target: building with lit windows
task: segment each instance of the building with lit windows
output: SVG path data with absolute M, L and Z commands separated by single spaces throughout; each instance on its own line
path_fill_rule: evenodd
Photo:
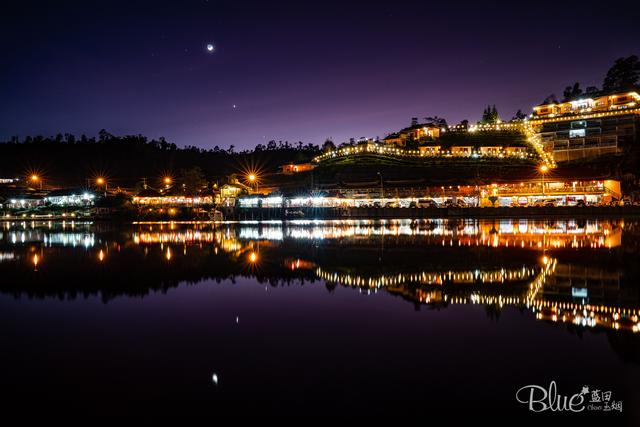
M 281 166 L 283 174 L 292 174 L 311 171 L 315 168 L 314 164 L 308 162 L 306 163 L 300 163 L 296 164 L 292 163 L 286 164 Z
M 54 190 L 48 193 L 44 198 L 45 203 L 57 206 L 77 206 L 75 207 L 89 206 L 93 205 L 96 197 L 94 193 L 86 190 L 87 189 L 62 189 L 58 190 Z
M 444 132 L 445 129 L 435 125 L 433 123 L 421 124 L 418 123 L 417 118 L 413 118 L 411 126 L 390 134 L 384 138 L 384 144 L 400 147 L 405 147 L 409 141 L 415 141 L 417 142 L 434 140 L 440 137 L 441 132 Z
M 590 98 L 584 98 L 568 102 L 539 105 L 535 107 L 532 118 L 527 122 L 537 136 L 545 151 L 552 154 L 556 162 L 570 161 L 585 158 L 591 158 L 603 155 L 621 153 L 625 147 L 635 142 L 638 137 L 640 121 L 640 95 L 636 92 L 620 93 Z
M 184 193 L 177 187 L 171 187 L 158 191 L 148 187 L 142 190 L 133 197 L 133 203 L 137 205 L 158 206 L 185 206 L 208 205 L 213 204 L 213 196 L 208 194 L 201 194 L 193 195 Z

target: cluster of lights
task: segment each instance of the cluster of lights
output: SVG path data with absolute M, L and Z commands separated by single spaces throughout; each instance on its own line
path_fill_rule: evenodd
M 358 275 L 342 274 L 335 272 L 328 272 L 319 267 L 315 271 L 317 277 L 329 282 L 347 286 L 373 289 L 396 286 L 409 283 L 419 283 L 425 285 L 464 284 L 480 283 L 485 284 L 500 284 L 528 280 L 536 274 L 535 269 L 523 267 L 516 269 L 477 270 L 434 272 L 423 272 L 407 274 L 401 273 L 366 277 Z
M 636 106 L 640 100 L 640 95 L 635 92 L 630 92 L 626 94 L 619 94 L 595 98 L 586 98 L 559 104 L 547 104 L 534 107 L 534 117 L 531 122 L 540 123 L 547 121 L 547 117 L 552 119 L 561 116 L 559 120 L 566 120 L 566 116 L 578 116 L 586 118 L 603 117 L 613 115 L 626 114 L 630 112 L 636 113 L 640 111 Z M 622 97 L 631 98 L 631 101 L 622 103 L 615 103 Z M 596 113 L 590 115 L 594 110 Z
M 133 239 L 136 244 L 160 244 L 165 243 L 180 244 L 209 243 L 215 241 L 215 234 L 212 232 L 208 232 L 196 230 L 184 230 L 186 231 L 174 232 L 163 232 L 159 231 L 155 232 L 139 232 L 133 233 Z
M 479 150 L 475 150 L 470 146 L 454 146 L 449 150 L 441 150 L 440 146 L 427 146 L 422 149 L 408 149 L 402 148 L 392 145 L 382 145 L 371 143 L 368 144 L 346 147 L 327 152 L 314 158 L 312 161 L 317 163 L 336 158 L 370 153 L 395 157 L 414 158 L 423 158 L 427 157 L 442 158 L 481 158 L 498 158 L 531 159 L 536 158 L 534 154 L 527 151 L 525 147 L 483 147 Z
M 183 205 L 194 205 L 213 204 L 213 196 L 153 196 L 133 196 L 133 204 L 148 205 L 164 205 L 168 204 Z
M 544 166 L 548 169 L 557 167 L 553 154 L 544 149 L 544 145 L 541 140 L 540 134 L 533 128 L 530 122 L 525 122 L 525 126 L 523 127 L 523 131 L 526 137 L 529 144 L 536 152 L 539 158 L 542 160 L 543 164 L 541 167 Z
M 238 206 L 243 209 L 258 208 L 294 208 L 298 207 L 319 208 L 352 208 L 377 206 L 384 207 L 390 203 L 392 207 L 407 208 L 413 206 L 420 207 L 421 199 L 427 199 L 434 202 L 439 206 L 443 206 L 456 195 L 458 201 L 464 202 L 465 206 L 489 205 L 488 196 L 509 197 L 509 204 L 515 203 L 519 197 L 526 197 L 525 205 L 531 205 L 538 201 L 554 199 L 558 205 L 576 203 L 578 198 L 596 203 L 603 195 L 608 194 L 610 190 L 604 186 L 603 181 L 585 181 L 559 182 L 555 181 L 545 182 L 546 174 L 550 172 L 549 166 L 543 163 L 538 170 L 544 180 L 539 180 L 510 184 L 474 186 L 446 186 L 426 188 L 422 196 L 386 198 L 374 197 L 353 197 L 303 196 L 284 198 L 280 196 L 248 197 L 239 197 Z M 373 189 L 368 192 L 379 193 L 379 189 Z M 565 200 L 565 197 L 573 197 L 573 200 Z
M 585 304 L 556 302 L 540 299 L 539 294 L 548 278 L 554 274 L 557 266 L 557 260 L 543 257 L 543 267 L 536 276 L 532 269 L 523 268 L 522 270 L 485 272 L 489 279 L 501 278 L 500 283 L 504 283 L 504 277 L 511 275 L 512 280 L 527 280 L 531 277 L 535 276 L 529 285 L 525 296 L 485 295 L 475 290 L 467 296 L 441 294 L 443 290 L 433 291 L 418 288 L 415 297 L 420 303 L 427 304 L 437 303 L 443 301 L 449 304 L 496 305 L 500 307 L 507 305 L 529 308 L 535 314 L 537 319 L 558 322 L 568 322 L 585 327 L 600 327 L 617 330 L 627 330 L 635 333 L 640 332 L 640 321 L 638 309 Z M 465 284 L 478 282 L 477 278 L 482 277 L 482 273 L 477 271 L 471 272 L 417 273 L 406 275 L 384 275 L 376 277 L 365 277 L 327 272 L 318 267 L 316 275 L 327 282 L 340 284 L 344 286 L 361 288 L 374 291 L 383 288 L 393 293 L 409 290 L 402 286 L 409 283 L 419 283 L 423 285 L 442 285 L 448 282 Z M 489 280 L 482 283 L 496 283 Z
M 640 114 L 640 108 L 633 108 L 631 109 L 619 110 L 606 112 L 594 113 L 579 113 L 571 114 L 570 118 L 565 115 L 561 117 L 553 116 L 530 119 L 528 123 L 535 125 L 547 123 L 561 122 L 569 119 L 573 119 L 577 118 L 584 119 L 601 118 L 606 117 L 617 116 L 633 114 Z
M 468 128 L 468 132 L 475 132 L 498 131 L 507 130 L 522 131 L 524 126 L 522 122 L 510 122 L 506 123 L 499 120 L 497 123 L 491 123 L 471 125 Z
M 411 221 L 390 220 L 386 221 L 359 220 L 350 222 L 297 220 L 290 222 L 287 227 L 262 223 L 261 227 L 253 227 L 245 222 L 238 232 L 238 238 L 248 240 L 280 241 L 286 238 L 309 240 L 339 239 L 359 237 L 388 236 L 394 237 L 405 236 L 422 236 L 427 239 L 426 243 L 445 246 L 490 247 L 510 247 L 533 250 L 568 248 L 611 248 L 621 244 L 622 224 L 618 227 L 602 222 L 589 222 L 583 227 L 578 227 L 573 221 L 561 221 L 551 225 L 531 221 L 503 220 L 496 224 L 468 222 L 463 228 L 452 229 L 443 221 L 434 220 L 417 227 L 411 225 Z

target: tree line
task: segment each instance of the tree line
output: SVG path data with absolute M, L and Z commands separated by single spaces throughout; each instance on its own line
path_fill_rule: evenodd
M 541 104 L 547 104 L 574 101 L 583 97 L 594 97 L 616 93 L 640 90 L 640 60 L 637 55 L 631 55 L 629 56 L 616 59 L 603 78 L 602 87 L 592 86 L 588 86 L 584 90 L 579 82 L 566 86 L 560 99 L 553 93 L 544 98 Z M 489 105 L 483 110 L 482 117 L 478 124 L 493 124 L 500 120 L 496 106 L 495 105 Z M 512 121 L 522 120 L 527 116 L 519 109 L 512 118 Z
M 640 60 L 637 55 L 629 55 L 631 56 L 616 59 L 603 78 L 602 87 L 592 86 L 588 86 L 583 90 L 579 81 L 565 87 L 561 102 L 567 102 L 578 99 L 582 97 L 595 97 L 610 94 L 631 91 L 636 91 L 640 89 L 639 83 L 640 79 Z M 558 97 L 552 93 L 543 100 L 542 104 L 559 103 Z
M 164 138 L 150 139 L 142 135 L 115 136 L 102 129 L 96 137 L 78 136 L 69 134 L 50 136 L 31 136 L 21 139 L 14 137 L 0 143 L 0 164 L 1 178 L 26 177 L 32 174 L 40 174 L 48 185 L 85 185 L 98 175 L 108 179 L 110 186 L 132 186 L 144 180 L 150 185 L 159 184 L 164 176 L 178 177 L 197 167 L 207 179 L 211 181 L 224 181 L 225 177 L 250 170 L 266 173 L 275 172 L 281 164 L 308 162 L 322 150 L 318 145 L 284 141 L 270 141 L 266 144 L 259 144 L 253 149 L 237 151 L 233 145 L 226 149 L 218 148 L 206 149 L 188 145 L 182 148 Z

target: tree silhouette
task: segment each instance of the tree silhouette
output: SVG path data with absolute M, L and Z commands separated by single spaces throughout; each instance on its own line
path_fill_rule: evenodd
M 581 83 L 577 82 L 572 86 L 567 86 L 564 91 L 563 94 L 564 97 L 563 102 L 565 102 L 570 101 L 580 97 L 583 93 L 582 89 L 580 88 L 580 84 Z
M 519 109 L 518 109 L 516 113 L 514 115 L 512 119 L 517 121 L 519 120 L 523 120 L 528 116 L 524 113 Z
M 620 58 L 615 61 L 613 66 L 609 69 L 603 82 L 603 91 L 610 92 L 617 92 L 638 89 L 638 82 L 640 78 L 640 62 L 638 56 L 632 55 L 625 58 Z

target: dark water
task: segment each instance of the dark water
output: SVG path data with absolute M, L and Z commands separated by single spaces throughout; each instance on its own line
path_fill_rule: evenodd
M 631 423 L 639 419 L 640 343 L 638 311 L 640 307 L 640 222 L 629 220 L 548 220 L 461 220 L 317 222 L 209 224 L 139 224 L 131 225 L 30 222 L 0 223 L 0 367 L 4 412 L 43 411 L 102 414 L 295 415 L 411 415 L 423 417 L 530 415 L 525 404 L 516 402 L 515 391 L 529 383 L 546 387 L 555 380 L 562 395 L 572 395 L 584 387 L 611 392 L 611 401 L 623 401 L 621 412 L 592 411 L 587 415 Z M 547 411 L 537 419 L 553 416 Z

